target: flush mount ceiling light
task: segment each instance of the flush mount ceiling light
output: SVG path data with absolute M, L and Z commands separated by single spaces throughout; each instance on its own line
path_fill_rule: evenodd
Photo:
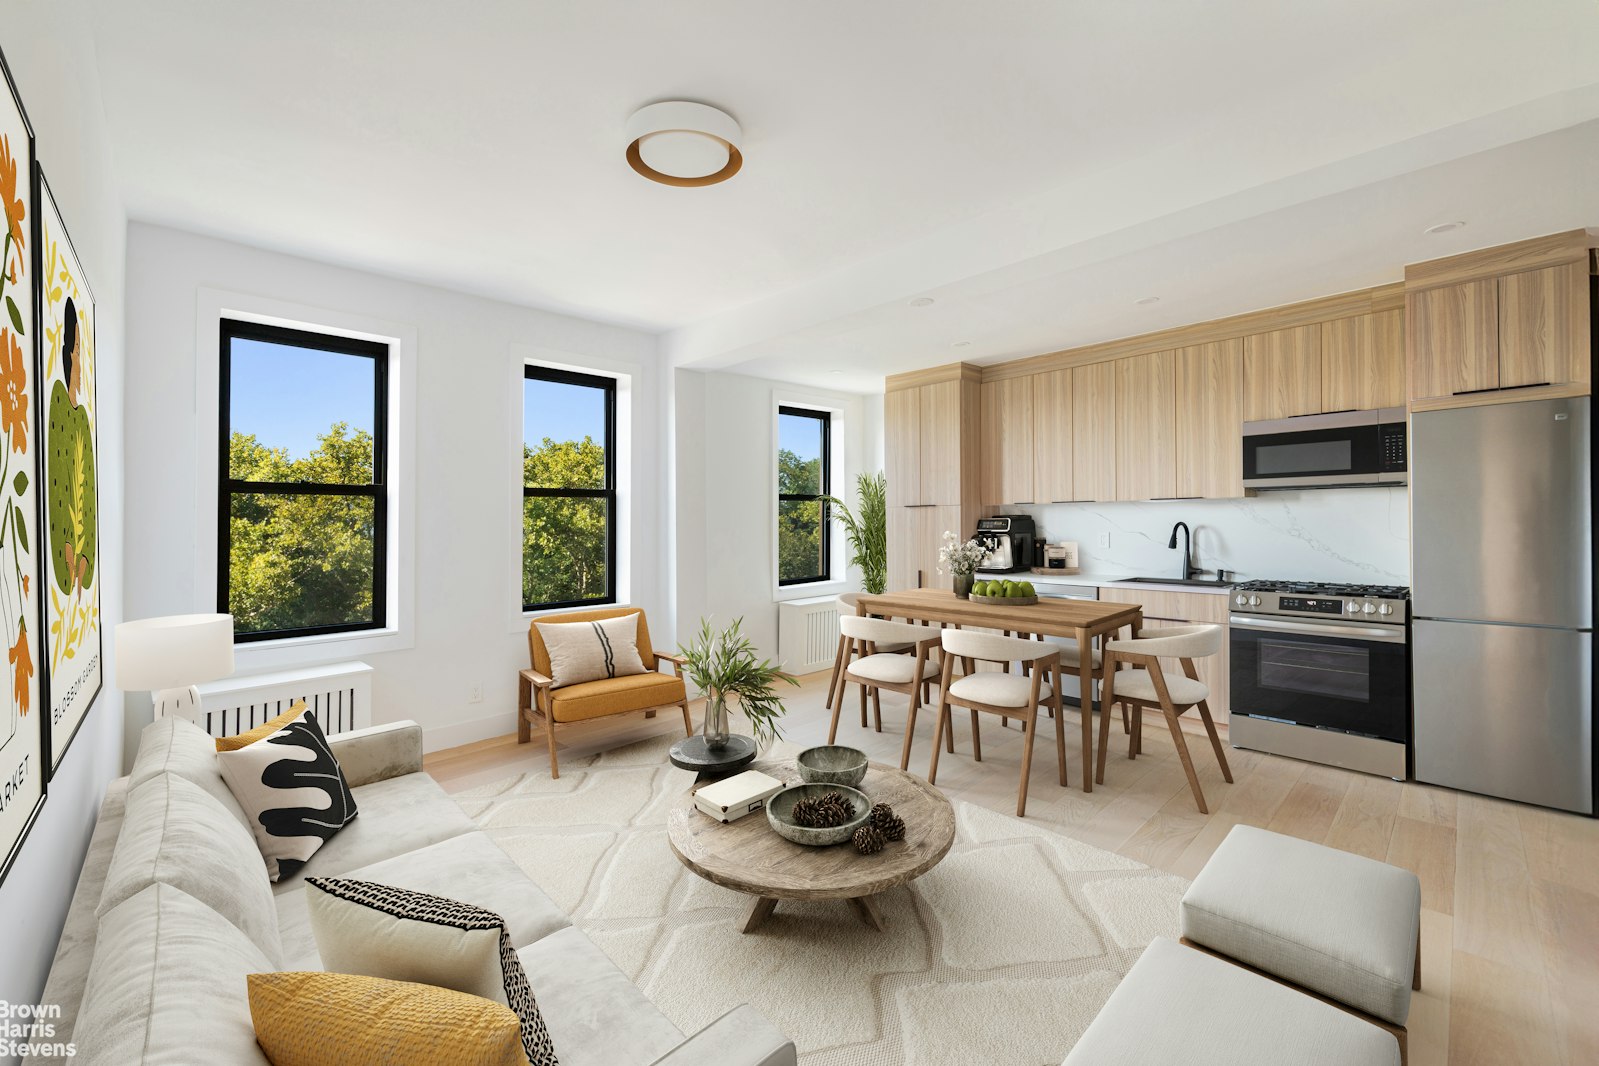
M 1463 221 L 1447 221 L 1430 226 L 1424 229 L 1423 233 L 1427 235 L 1434 235 L 1449 232 L 1461 228 L 1467 224 Z
M 678 187 L 699 187 L 717 184 L 734 176 L 742 166 L 742 156 L 738 144 L 741 138 L 740 126 L 729 114 L 708 105 L 685 101 L 667 101 L 649 105 L 634 113 L 626 124 L 627 147 L 626 157 L 631 167 L 642 176 L 658 183 Z
M 952 347 L 957 347 L 957 348 L 970 346 L 971 341 L 967 340 L 961 340 L 953 343 Z
M 1135 301 L 1135 305 L 1140 306 L 1149 306 L 1157 303 L 1161 300 L 1159 296 L 1146 296 Z
M 923 296 L 914 298 L 908 301 L 908 306 L 918 308 L 929 306 L 935 302 L 933 298 Z

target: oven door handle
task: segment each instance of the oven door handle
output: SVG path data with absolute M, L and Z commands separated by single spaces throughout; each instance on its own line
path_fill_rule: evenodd
M 1366 641 L 1401 644 L 1408 642 L 1405 626 L 1379 627 L 1353 626 L 1336 623 L 1323 624 L 1276 619 L 1231 615 L 1229 619 L 1231 628 L 1252 631 L 1288 633 L 1335 638 L 1340 637 Z

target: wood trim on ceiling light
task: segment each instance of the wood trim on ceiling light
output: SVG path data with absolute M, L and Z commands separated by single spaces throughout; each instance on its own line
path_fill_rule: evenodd
M 648 179 L 664 185 L 686 188 L 710 186 L 728 180 L 739 172 L 742 166 L 742 155 L 736 146 L 721 138 L 715 138 L 727 147 L 729 155 L 726 165 L 714 173 L 698 177 L 681 177 L 665 174 L 651 168 L 643 161 L 640 149 L 641 137 L 628 144 L 626 157 L 629 164 L 637 173 Z

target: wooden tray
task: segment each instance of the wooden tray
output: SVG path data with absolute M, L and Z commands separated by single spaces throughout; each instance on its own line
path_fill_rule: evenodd
M 989 597 L 973 593 L 968 596 L 969 600 L 977 603 L 1002 606 L 1021 606 L 1038 604 L 1038 596 L 1024 597 Z
M 1045 576 L 1070 576 L 1079 575 L 1081 571 L 1080 567 L 1064 568 L 1055 568 L 1039 567 L 1035 566 L 1030 568 L 1030 572 L 1034 575 Z

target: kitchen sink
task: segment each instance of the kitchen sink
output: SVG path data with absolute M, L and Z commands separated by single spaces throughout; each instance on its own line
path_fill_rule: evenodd
M 1136 583 L 1163 584 L 1213 588 L 1222 588 L 1231 587 L 1235 582 L 1231 580 L 1222 581 L 1212 578 L 1187 578 L 1183 579 L 1167 577 L 1145 576 L 1137 576 L 1121 579 L 1123 582 Z

